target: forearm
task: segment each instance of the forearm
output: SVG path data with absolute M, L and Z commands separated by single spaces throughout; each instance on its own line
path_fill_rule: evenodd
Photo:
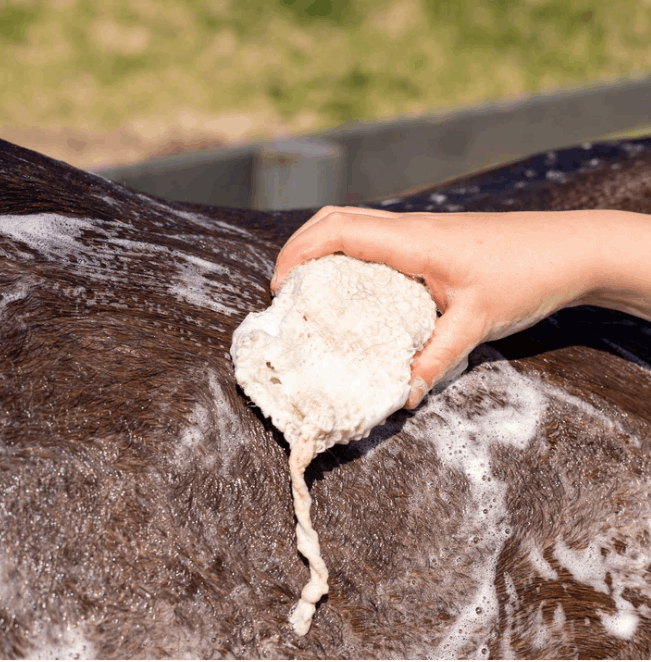
M 628 313 L 651 321 L 651 216 L 632 212 L 612 211 L 601 211 L 593 227 L 594 232 L 599 233 L 595 238 L 598 249 L 595 253 L 589 276 L 590 287 L 576 304 L 596 305 Z

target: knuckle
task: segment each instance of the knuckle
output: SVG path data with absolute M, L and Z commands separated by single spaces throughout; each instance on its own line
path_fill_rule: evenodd
M 324 207 L 321 210 L 324 215 L 329 216 L 333 214 L 336 214 L 341 212 L 343 208 L 338 206 L 332 205 L 328 205 Z

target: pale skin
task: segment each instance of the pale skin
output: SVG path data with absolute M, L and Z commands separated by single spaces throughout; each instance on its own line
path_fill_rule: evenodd
M 292 235 L 279 254 L 271 287 L 277 293 L 291 268 L 310 260 L 337 252 L 368 261 L 385 263 L 404 273 L 423 278 L 442 314 L 427 345 L 415 358 L 412 366 L 411 393 L 405 406 L 413 409 L 433 386 L 459 371 L 471 351 L 482 342 L 502 338 L 531 326 L 562 308 L 587 304 L 619 310 L 651 321 L 651 215 L 613 210 L 594 210 L 543 212 L 473 213 L 397 213 L 373 209 L 325 206 Z

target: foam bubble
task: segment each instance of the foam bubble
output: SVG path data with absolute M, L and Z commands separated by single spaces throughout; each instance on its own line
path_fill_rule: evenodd
M 430 200 L 435 203 L 439 205 L 444 204 L 447 200 L 447 196 L 444 194 L 438 193 L 434 193 L 430 195 Z
M 209 429 L 209 416 L 207 410 L 200 404 L 196 403 L 189 418 L 189 425 L 182 430 L 180 435 L 179 442 L 176 451 L 176 455 L 180 465 L 182 466 L 192 461 L 198 455 L 198 448 L 203 450 L 205 443 L 205 436 Z
M 405 423 L 404 432 L 432 440 L 443 469 L 460 471 L 466 478 L 470 495 L 469 503 L 464 506 L 464 518 L 459 535 L 482 537 L 484 558 L 463 571 L 471 575 L 476 587 L 432 653 L 435 657 L 450 658 L 479 650 L 499 618 L 495 583 L 498 558 L 509 535 L 509 514 L 506 504 L 506 485 L 495 478 L 491 465 L 491 449 L 499 446 L 522 450 L 539 437 L 539 428 L 550 406 L 577 410 L 591 420 L 594 427 L 627 439 L 635 446 L 640 442 L 629 434 L 618 421 L 584 401 L 548 384 L 534 375 L 524 375 L 518 372 L 496 351 L 484 345 L 473 354 L 474 359 L 484 360 L 438 395 L 430 395 L 415 415 Z M 626 540 L 625 553 L 620 543 L 617 553 L 614 540 L 604 537 L 593 540 L 587 548 L 579 550 L 569 547 L 562 539 L 555 542 L 553 554 L 557 561 L 574 575 L 576 580 L 612 597 L 615 609 L 599 612 L 605 630 L 622 639 L 633 637 L 645 605 L 636 608 L 623 597 L 627 588 L 632 588 L 651 598 L 651 590 L 645 579 L 646 569 L 651 562 L 651 555 L 642 544 L 643 536 Z M 511 642 L 519 608 L 517 591 L 513 580 L 504 573 L 506 596 L 501 656 L 508 657 L 514 654 Z M 546 581 L 558 580 L 558 575 L 533 539 L 527 539 L 523 548 L 534 571 Z M 567 618 L 562 608 L 558 604 L 551 624 L 546 626 L 541 613 L 534 618 L 544 631 L 536 640 L 541 645 L 552 637 L 563 641 Z M 608 573 L 612 584 L 610 590 L 606 578 Z
M 0 292 L 0 316 L 4 312 L 5 308 L 12 302 L 23 300 L 29 295 L 31 289 L 25 281 L 20 281 L 13 290 L 8 290 L 6 289 Z
M 205 308 L 220 313 L 228 313 L 231 307 L 227 305 L 217 296 L 213 293 L 216 288 L 226 291 L 230 290 L 234 294 L 233 288 L 228 284 L 227 279 L 223 279 L 218 284 L 207 278 L 207 274 L 219 271 L 223 274 L 225 270 L 211 263 L 201 264 L 195 260 L 178 264 L 177 278 L 174 283 L 169 285 L 168 292 L 174 297 L 201 308 Z

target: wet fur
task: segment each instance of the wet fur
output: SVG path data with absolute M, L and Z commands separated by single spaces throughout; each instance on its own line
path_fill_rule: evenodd
M 573 658 L 643 658 L 651 655 L 651 568 L 639 569 L 623 597 L 639 611 L 639 622 L 631 639 L 618 638 L 603 627 L 602 614 L 615 614 L 614 577 L 609 594 L 578 580 L 557 558 L 558 540 L 579 551 L 602 539 L 602 556 L 636 557 L 651 545 L 651 323 L 594 307 L 564 311 L 529 330 L 473 353 L 467 386 L 430 396 L 415 413 L 398 412 L 368 440 L 334 449 L 315 460 L 307 475 L 314 501 L 312 516 L 331 576 L 329 597 L 320 604 L 308 636 L 295 636 L 286 618 L 309 574 L 296 550 L 286 443 L 236 387 L 228 354 L 232 333 L 246 314 L 270 304 L 268 281 L 277 250 L 311 212 L 268 213 L 170 203 L 134 192 L 0 140 L 0 614 L 0 656 L 9 657 L 60 654 L 71 631 L 86 648 L 76 652 L 99 657 L 296 657 L 307 658 L 424 657 L 436 654 Z M 465 195 L 464 210 L 618 208 L 651 213 L 651 151 L 643 140 L 640 149 L 558 180 Z M 520 448 L 489 439 L 490 478 L 503 486 L 505 517 L 496 538 L 481 524 L 468 475 L 442 459 L 436 440 L 454 422 L 469 426 L 514 407 L 512 382 L 541 393 L 540 419 L 533 437 Z M 38 247 L 2 233 L 4 216 L 45 213 L 86 220 L 71 248 Z M 441 648 L 463 609 L 473 602 L 479 581 L 472 571 L 493 556 L 498 615 L 448 648 Z M 216 266 L 199 280 L 216 305 L 172 291 L 195 258 Z M 426 208 L 435 192 L 476 186 L 487 179 L 485 173 L 399 200 L 390 209 Z M 553 570 L 540 573 L 531 559 L 534 546 Z

